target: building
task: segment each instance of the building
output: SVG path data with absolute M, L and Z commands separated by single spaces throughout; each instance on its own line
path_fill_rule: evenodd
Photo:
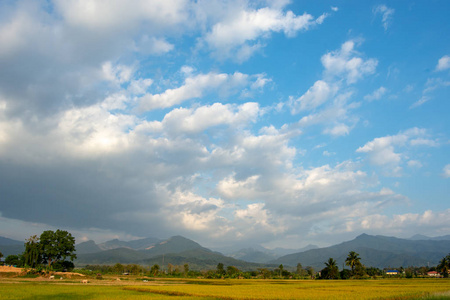
M 386 275 L 399 275 L 400 273 L 400 271 L 396 270 L 387 270 L 386 273 Z
M 427 275 L 431 277 L 440 277 L 440 274 L 438 272 L 434 271 L 429 271 L 431 272 L 427 272 Z

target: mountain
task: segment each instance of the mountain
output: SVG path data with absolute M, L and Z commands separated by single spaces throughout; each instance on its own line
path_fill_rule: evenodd
M 0 237 L 0 251 L 3 255 L 5 259 L 8 255 L 16 255 L 24 252 L 24 242 L 19 241 L 3 237 Z
M 137 263 L 141 262 L 145 259 L 149 258 L 149 255 L 139 251 L 127 248 L 118 248 L 114 249 L 106 250 L 99 252 L 93 253 L 79 254 L 74 262 L 76 266 L 83 266 L 91 264 L 106 264 L 113 265 L 117 263 L 126 264 Z
M 203 249 L 210 250 L 203 247 L 199 244 L 189 239 L 185 238 L 181 236 L 174 236 L 151 247 L 146 249 L 145 252 L 149 255 L 154 256 L 161 255 L 169 253 L 178 253 L 191 250 L 199 249 Z
M 440 236 L 434 237 L 430 237 L 423 235 L 417 234 L 409 238 L 409 240 L 450 240 L 450 235 Z
M 83 242 L 75 246 L 77 256 L 78 255 L 83 254 L 94 253 L 102 251 L 102 249 L 92 240 L 88 240 L 90 241 Z
M 235 252 L 229 255 L 233 258 L 250 262 L 259 263 L 263 263 L 274 260 L 275 259 L 280 257 L 272 253 L 265 251 L 260 251 L 256 250 L 253 248 L 246 248 Z
M 317 269 L 322 269 L 326 260 L 331 257 L 336 259 L 338 266 L 343 265 L 347 256 L 350 251 L 354 251 L 360 254 L 361 261 L 364 265 L 382 268 L 388 267 L 413 266 L 428 265 L 426 264 L 436 265 L 443 256 L 447 255 L 450 249 L 450 241 L 446 240 L 417 240 L 402 239 L 377 235 L 377 236 L 362 234 L 353 240 L 329 247 L 316 249 L 284 256 L 272 261 L 272 263 L 294 266 L 299 262 L 304 266 L 311 266 Z
M 251 270 L 255 270 L 258 268 L 272 268 L 276 267 L 275 265 L 259 264 L 236 259 L 222 255 L 221 253 L 215 252 L 205 248 L 200 248 L 198 249 L 189 250 L 178 253 L 171 253 L 163 256 L 161 255 L 147 259 L 142 262 L 146 265 L 152 265 L 157 264 L 161 266 L 165 266 L 169 263 L 173 265 L 183 265 L 188 262 L 190 269 L 195 270 L 207 270 L 216 269 L 217 265 L 221 262 L 225 267 L 229 266 L 233 266 L 243 271 Z
M 267 249 L 258 245 L 254 248 L 252 247 L 240 249 L 240 250 L 229 253 L 228 252 L 228 256 L 238 259 L 243 260 L 250 262 L 261 263 L 268 263 L 282 256 L 298 252 L 302 252 L 307 250 L 319 248 L 314 245 L 309 245 L 303 248 L 299 249 L 289 249 L 283 248 Z
M 156 244 L 160 242 L 161 242 L 161 240 L 157 238 L 143 238 L 145 239 L 141 239 L 129 241 L 121 241 L 117 239 L 111 240 L 97 245 L 102 250 L 107 250 L 119 248 L 127 248 L 137 250 L 143 250 L 148 249 L 152 247 Z
M 24 242 L 11 239 L 3 237 L 0 236 L 0 246 L 5 246 L 24 245 Z
M 99 245 L 92 241 L 81 243 L 76 246 L 77 252 L 77 259 L 75 262 L 76 265 L 96 264 L 109 264 L 122 263 L 126 264 L 133 263 L 143 263 L 143 260 L 158 256 L 169 254 L 175 254 L 187 251 L 201 250 L 202 251 L 210 251 L 199 244 L 189 239 L 179 236 L 175 236 L 163 241 L 153 238 L 131 241 L 135 243 L 126 242 L 117 240 L 112 240 Z M 159 241 L 159 243 L 149 246 L 149 244 L 154 242 Z M 102 250 L 102 248 L 115 247 L 111 249 Z M 133 246 L 138 249 L 132 249 L 128 246 Z M 127 247 L 118 247 L 122 245 Z

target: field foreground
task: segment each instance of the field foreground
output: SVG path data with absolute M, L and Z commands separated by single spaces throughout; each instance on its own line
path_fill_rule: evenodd
M 0 278 L 1 299 L 78 299 L 82 298 L 91 299 L 298 299 L 450 299 L 450 280 L 442 279 L 394 279 L 329 281 L 295 280 L 214 280 L 192 279 L 168 279 L 154 280 L 142 277 L 111 278 L 101 280 L 89 279 L 89 284 L 82 284 L 80 280 L 72 278 L 64 278 L 60 280 L 51 280 L 44 278 Z

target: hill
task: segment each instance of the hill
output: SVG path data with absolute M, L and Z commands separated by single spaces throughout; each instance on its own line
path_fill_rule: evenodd
M 435 266 L 443 256 L 447 255 L 450 250 L 450 241 L 446 240 L 412 240 L 402 239 L 377 235 L 377 236 L 362 234 L 353 240 L 329 247 L 316 249 L 284 256 L 271 262 L 273 263 L 294 266 L 299 262 L 304 266 L 311 266 L 317 269 L 322 269 L 326 260 L 331 257 L 337 260 L 338 266 L 342 266 L 349 252 L 354 251 L 360 254 L 361 261 L 364 265 L 382 268 L 406 266 L 418 266 L 430 264 Z
M 94 253 L 102 251 L 102 249 L 92 240 L 88 240 L 90 241 L 83 242 L 75 246 L 77 255 L 83 254 Z
M 104 264 L 113 265 L 117 263 L 125 264 L 138 263 L 149 257 L 148 255 L 139 251 L 127 248 L 115 248 L 117 249 L 105 250 L 100 252 L 83 254 L 77 255 L 77 259 L 75 261 L 75 266 L 83 266 L 91 264 Z
M 3 255 L 5 259 L 8 255 L 16 255 L 22 253 L 24 250 L 24 242 L 19 241 L 3 237 L 0 237 L 0 251 Z
M 219 263 L 223 263 L 225 267 L 230 266 L 234 266 L 243 271 L 252 270 L 259 268 L 275 267 L 275 265 L 253 263 L 228 257 L 205 248 L 200 249 L 195 249 L 186 251 L 179 253 L 171 253 L 163 256 L 161 255 L 142 261 L 147 265 L 152 265 L 156 264 L 161 265 L 166 265 L 169 263 L 173 265 L 181 265 L 188 263 L 191 270 L 206 270 L 215 269 Z

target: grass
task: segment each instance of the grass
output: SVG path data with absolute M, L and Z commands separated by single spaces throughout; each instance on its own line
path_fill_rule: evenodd
M 206 280 L 184 279 L 167 281 L 161 280 L 146 283 L 142 283 L 142 278 L 131 279 L 126 282 L 117 282 L 101 280 L 93 280 L 88 284 L 81 284 L 76 281 L 34 281 L 30 279 L 26 281 L 21 280 L 5 282 L 0 281 L 0 299 L 171 299 L 175 300 L 180 299 L 281 299 L 429 299 L 433 300 L 442 299 L 450 299 L 450 280 L 440 279 L 394 279 L 372 280 L 324 281 L 300 280 Z
M 162 293 L 166 292 L 169 295 L 193 295 L 201 297 L 214 297 L 220 299 L 415 299 L 423 297 L 427 297 L 433 293 L 450 291 L 450 281 L 446 280 L 431 280 L 425 279 L 419 280 L 389 279 L 389 280 L 321 281 L 285 281 L 251 280 L 246 281 L 240 280 L 228 280 L 228 285 L 224 285 L 224 281 L 210 281 L 213 283 L 208 285 L 202 284 L 159 286 L 128 288 L 132 290 L 147 291 L 151 293 Z M 450 299 L 449 295 L 443 295 L 444 299 Z M 431 299 L 440 299 L 438 298 L 428 298 Z

